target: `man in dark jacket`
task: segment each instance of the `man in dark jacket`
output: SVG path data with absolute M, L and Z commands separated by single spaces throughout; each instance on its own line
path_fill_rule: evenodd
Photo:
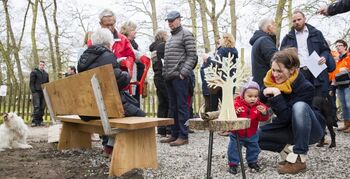
M 350 9 L 350 1 L 348 0 L 340 0 L 336 2 L 332 4 L 331 4 L 327 7 L 323 7 L 318 10 L 318 14 L 319 13 L 326 16 L 331 16 L 342 13 L 348 12 Z
M 49 82 L 49 77 L 48 73 L 44 70 L 45 68 L 45 63 L 44 61 L 40 61 L 38 67 L 33 70 L 30 74 L 30 87 L 32 94 L 33 113 L 32 116 L 32 127 L 38 126 L 42 125 L 45 106 L 45 101 L 41 85 L 45 83 Z
M 305 23 L 306 19 L 304 13 L 299 10 L 293 11 L 292 21 L 293 19 L 293 26 L 290 32 L 284 37 L 281 45 L 281 49 L 289 47 L 293 47 L 297 48 L 299 58 L 301 63 L 300 70 L 307 79 L 314 85 L 316 92 L 316 96 L 326 97 L 328 93 L 329 83 L 328 76 L 328 72 L 332 72 L 335 68 L 335 63 L 330 51 L 329 47 L 321 31 L 318 30 L 314 27 L 309 24 Z M 320 56 L 318 63 L 319 65 L 326 64 L 327 68 L 320 73 L 317 77 L 314 77 L 308 68 L 305 64 L 305 62 L 314 51 Z
M 274 22 L 272 18 L 265 18 L 260 21 L 259 26 L 259 30 L 255 31 L 249 42 L 252 46 L 251 57 L 252 70 L 253 80 L 254 81 L 258 83 L 261 89 L 264 89 L 264 85 L 263 80 L 267 72 L 270 68 L 271 66 L 270 62 L 272 57 L 276 51 L 278 51 L 277 47 L 276 46 L 276 27 Z
M 185 124 L 189 118 L 189 109 L 187 104 L 187 100 L 189 95 L 190 76 L 196 63 L 197 58 L 196 53 L 196 45 L 195 40 L 191 32 L 181 26 L 181 16 L 179 12 L 175 11 L 172 11 L 168 14 L 166 19 L 171 30 L 171 36 L 166 43 L 163 70 L 163 77 L 165 78 L 170 102 L 170 117 L 175 118 L 175 123 L 172 127 L 172 135 L 169 139 L 161 140 L 162 143 L 170 143 L 171 146 L 176 146 L 188 144 L 188 129 Z

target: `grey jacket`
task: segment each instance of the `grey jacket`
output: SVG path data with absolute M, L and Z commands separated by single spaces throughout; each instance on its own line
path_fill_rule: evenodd
M 163 76 L 165 80 L 169 80 L 181 75 L 186 78 L 188 77 L 195 66 L 197 60 L 196 49 L 196 45 L 195 40 L 191 32 L 185 29 L 181 26 L 180 26 L 172 31 L 171 32 L 171 37 L 167 41 L 165 47 L 164 61 L 163 70 Z

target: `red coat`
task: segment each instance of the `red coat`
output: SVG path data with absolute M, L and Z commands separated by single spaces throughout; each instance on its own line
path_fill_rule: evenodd
M 118 32 L 116 32 L 118 37 L 118 39 L 116 39 L 112 47 L 112 50 L 116 57 L 119 58 L 126 57 L 126 60 L 121 61 L 120 65 L 122 70 L 127 71 L 128 71 L 131 78 L 132 78 L 133 70 L 133 66 L 136 59 L 135 55 L 132 48 L 131 44 L 127 38 L 127 37 L 122 34 Z
M 243 107 L 243 111 L 238 113 L 237 114 L 238 117 L 249 118 L 250 118 L 250 127 L 246 129 L 238 130 L 238 133 L 240 137 L 250 137 L 257 133 L 256 132 L 258 127 L 259 121 L 265 121 L 269 119 L 269 117 L 268 110 L 266 115 L 262 115 L 257 109 L 257 106 L 260 105 L 264 106 L 266 109 L 267 111 L 268 109 L 268 107 L 264 104 L 259 101 L 253 105 L 251 105 L 245 102 L 245 101 L 241 96 L 237 96 L 234 101 L 235 110 L 236 109 L 242 107 Z

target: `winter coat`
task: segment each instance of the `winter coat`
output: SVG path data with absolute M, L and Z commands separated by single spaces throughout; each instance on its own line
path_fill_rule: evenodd
M 45 70 L 41 71 L 37 68 L 35 68 L 30 74 L 30 88 L 32 93 L 41 92 L 42 92 L 42 88 L 41 85 L 49 82 L 49 76 L 48 74 Z
M 163 70 L 163 76 L 165 80 L 170 80 L 181 75 L 186 78 L 189 78 L 190 75 L 197 62 L 198 58 L 196 54 L 196 43 L 194 38 L 191 32 L 181 26 L 180 26 L 175 29 L 171 31 L 171 36 L 167 41 L 165 47 L 165 52 Z
M 115 56 L 112 51 L 111 51 L 102 45 L 94 45 L 85 50 L 79 59 L 77 68 L 78 72 L 82 72 L 91 69 L 101 66 L 109 64 L 112 64 L 116 80 L 117 80 L 118 88 L 120 90 L 124 89 L 129 83 L 130 81 L 130 77 L 128 73 L 123 71 L 119 68 L 119 65 Z
M 261 127 L 263 129 L 287 128 L 292 126 L 292 108 L 295 103 L 301 101 L 307 103 L 312 108 L 312 101 L 314 96 L 315 90 L 314 86 L 310 82 L 304 78 L 303 74 L 299 72 L 298 75 L 294 81 L 291 86 L 293 91 L 289 94 L 282 93 L 278 95 L 268 99 L 271 108 L 276 116 L 272 121 L 272 123 Z M 315 116 L 320 120 L 320 114 Z M 319 112 L 314 110 L 315 114 Z
M 264 78 L 267 72 L 270 68 L 271 63 L 271 59 L 274 54 L 278 50 L 276 46 L 276 41 L 275 36 L 272 36 L 265 32 L 260 30 L 256 30 L 258 31 L 255 31 L 249 42 L 252 46 L 251 57 L 251 63 L 252 69 L 253 81 L 257 82 L 261 88 L 262 90 L 264 87 L 263 78 Z
M 156 51 L 157 57 L 157 59 L 156 60 L 152 60 L 152 66 L 154 73 L 154 77 L 157 78 L 163 79 L 162 74 L 163 65 L 162 63 L 162 59 L 164 59 L 165 43 L 166 42 L 158 41 L 154 41 L 149 47 L 149 49 L 152 53 L 152 51 Z
M 133 66 L 136 60 L 136 56 L 135 55 L 131 44 L 127 38 L 127 37 L 117 31 L 113 34 L 115 41 L 112 47 L 112 50 L 115 56 L 115 57 L 119 58 L 126 57 L 126 60 L 122 61 L 120 67 L 123 71 L 128 71 L 131 76 L 132 74 Z
M 321 88 L 322 93 L 324 94 L 328 94 L 329 83 L 328 72 L 332 72 L 335 68 L 335 63 L 328 45 L 321 31 L 318 30 L 314 27 L 308 24 L 304 24 L 308 27 L 309 35 L 307 39 L 307 43 L 309 54 L 310 55 L 315 51 L 321 58 L 322 56 L 326 58 L 326 62 L 327 68 L 321 72 L 317 78 L 312 77 L 312 79 L 308 79 L 315 87 L 316 88 Z M 284 37 L 282 42 L 281 45 L 281 49 L 292 47 L 298 48 L 296 36 L 294 27 L 292 28 L 290 32 Z
M 340 0 L 335 3 L 328 6 L 327 13 L 331 16 L 341 13 L 342 13 L 346 12 L 350 10 L 350 1 L 348 0 Z
M 250 120 L 250 127 L 246 129 L 238 130 L 238 135 L 241 137 L 251 137 L 256 134 L 259 123 L 259 121 L 265 121 L 269 119 L 268 108 L 267 106 L 259 101 L 253 105 L 248 104 L 241 96 L 237 96 L 234 100 L 234 105 L 235 109 L 239 108 L 243 108 L 243 110 L 241 112 L 237 113 L 237 116 L 241 118 L 249 118 Z M 262 115 L 257 109 L 258 104 L 259 105 L 265 106 L 267 114 L 266 115 Z

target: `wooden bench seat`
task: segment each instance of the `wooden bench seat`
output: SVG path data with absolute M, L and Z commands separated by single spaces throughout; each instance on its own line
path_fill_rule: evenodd
M 91 133 L 97 133 L 112 136 L 116 136 L 109 172 L 109 176 L 119 176 L 135 168 L 151 168 L 156 169 L 158 166 L 156 150 L 156 145 L 155 126 L 173 125 L 174 120 L 170 118 L 127 117 L 123 116 L 124 112 L 113 71 L 112 65 L 105 65 L 91 70 L 45 84 L 43 86 L 44 95 L 51 117 L 56 120 L 60 120 L 62 124 L 62 130 L 60 136 L 58 147 L 59 150 L 75 149 L 84 149 L 91 148 Z M 84 116 L 95 116 L 101 118 L 98 120 L 84 121 L 80 120 L 79 115 Z

